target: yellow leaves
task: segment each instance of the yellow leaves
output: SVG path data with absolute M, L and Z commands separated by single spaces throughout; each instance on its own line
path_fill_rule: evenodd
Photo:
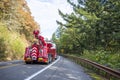
M 0 57 L 0 61 L 1 59 L 5 59 L 9 57 L 9 59 L 20 59 L 23 55 L 25 48 L 28 44 L 26 38 L 25 39 L 24 35 L 21 35 L 17 32 L 13 31 L 9 31 L 8 28 L 1 23 L 0 24 L 0 46 L 1 44 L 0 49 L 0 54 L 4 56 L 2 56 Z
M 25 34 L 27 38 L 28 37 L 31 37 L 33 30 L 38 29 L 39 29 L 39 28 L 38 24 L 34 21 L 34 19 L 31 15 L 31 13 L 29 7 L 28 8 L 27 4 L 25 0 L 0 0 L 0 11 L 1 9 L 0 14 L 1 21 L 4 21 L 11 30 L 20 32 L 20 34 Z
M 0 2 L 0 8 L 3 8 L 4 6 L 3 2 Z
M 33 38 L 32 34 L 33 30 L 38 29 L 39 29 L 39 27 L 37 23 L 36 23 L 31 15 L 31 14 L 25 0 L 0 0 L 0 19 L 3 23 L 7 23 L 6 24 L 2 24 L 0 21 L 0 45 L 1 45 L 0 49 L 0 53 L 4 55 L 0 58 L 0 59 L 4 57 L 4 58 L 8 58 L 6 57 L 10 56 L 10 59 L 15 58 L 21 58 L 21 57 L 24 52 L 25 47 L 28 45 L 28 41 L 26 40 L 30 40 L 29 41 L 33 39 L 32 36 Z M 11 15 L 8 17 L 6 16 Z

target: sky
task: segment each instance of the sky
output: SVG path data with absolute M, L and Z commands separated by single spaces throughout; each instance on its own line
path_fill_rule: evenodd
M 66 1 L 68 0 L 26 0 L 29 7 L 31 11 L 32 15 L 33 16 L 35 21 L 40 25 L 40 29 L 41 35 L 45 37 L 46 38 L 50 39 L 52 38 L 52 34 L 55 32 L 59 25 L 57 25 L 56 20 L 64 22 L 63 21 L 61 17 L 58 12 L 58 9 L 62 11 L 64 13 L 68 13 L 68 14 L 72 12 L 72 6 L 70 6 L 70 4 Z

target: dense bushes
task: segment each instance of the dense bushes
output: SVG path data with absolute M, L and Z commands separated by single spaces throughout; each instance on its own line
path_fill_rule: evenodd
M 119 51 L 115 53 L 113 53 L 109 51 L 100 50 L 98 51 L 99 50 L 95 51 L 91 51 L 85 50 L 84 54 L 80 57 L 87 58 L 88 59 L 96 62 L 109 67 L 120 70 L 120 62 L 119 64 L 120 60 L 120 53 L 119 55 L 120 52 Z
M 27 42 L 26 44 L 27 41 L 26 42 L 25 37 L 20 35 L 17 33 L 13 31 L 9 31 L 5 25 L 1 23 L 0 24 L 0 46 L 1 44 L 0 49 L 0 59 L 3 60 L 19 59 L 21 59 L 23 56 L 24 50 L 27 45 Z
M 29 7 L 28 8 L 27 4 L 25 0 L 0 0 L 0 60 L 5 60 L 18 59 L 22 58 L 26 44 L 27 45 L 29 44 L 27 43 L 33 40 L 33 35 L 32 35 L 33 30 L 38 29 L 39 29 L 39 25 L 35 22 L 33 16 L 32 18 L 31 13 Z

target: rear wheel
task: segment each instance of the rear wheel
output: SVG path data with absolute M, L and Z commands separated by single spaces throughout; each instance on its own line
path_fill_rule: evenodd
M 31 64 L 31 62 L 24 62 L 27 64 Z

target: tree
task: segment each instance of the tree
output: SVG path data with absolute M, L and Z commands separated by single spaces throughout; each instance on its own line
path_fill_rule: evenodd
M 73 12 L 70 14 L 63 14 L 59 9 L 59 13 L 60 15 L 66 23 L 63 23 L 59 21 L 57 21 L 58 25 L 59 25 L 66 28 L 63 34 L 61 35 L 60 40 L 61 44 L 59 44 L 66 47 L 70 52 L 70 47 L 69 49 L 68 46 L 70 44 L 72 45 L 72 49 L 71 50 L 76 51 L 74 48 L 78 48 L 77 52 L 78 51 L 80 50 L 82 51 L 79 51 L 83 53 L 85 49 L 90 50 L 99 49 L 99 47 L 103 47 L 101 48 L 107 51 L 110 46 L 113 49 L 117 48 L 116 47 L 120 46 L 120 36 L 118 36 L 120 33 L 120 28 L 119 21 L 118 17 L 120 16 L 119 12 L 120 2 L 119 0 L 113 1 L 115 0 L 92 0 L 94 1 L 88 0 L 78 0 L 78 2 L 77 4 L 73 2 L 70 0 L 68 0 L 68 2 L 73 8 Z M 69 40 L 71 40 L 72 41 L 68 44 Z M 70 37 L 71 35 L 72 37 L 72 38 Z M 113 46 L 114 44 L 114 48 Z

